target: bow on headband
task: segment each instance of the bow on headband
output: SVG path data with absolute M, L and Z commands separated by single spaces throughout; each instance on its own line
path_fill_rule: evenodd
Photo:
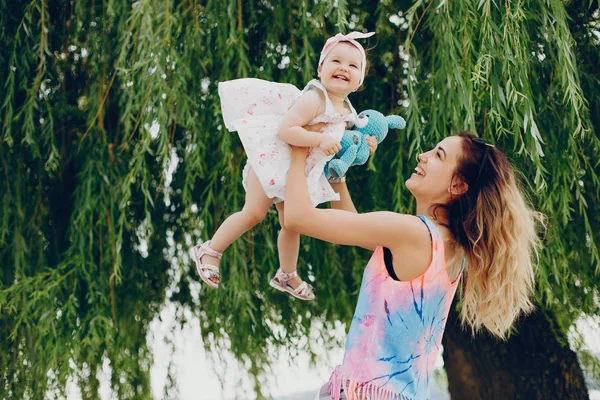
M 355 31 L 344 35 L 340 33 L 328 39 L 325 44 L 321 52 L 319 62 L 319 67 L 323 62 L 323 61 L 327 55 L 335 45 L 341 42 L 348 42 L 355 46 L 360 51 L 361 55 L 361 76 L 359 84 L 362 84 L 365 75 L 366 65 L 366 56 L 365 51 L 361 44 L 355 40 L 358 39 L 362 39 L 370 37 L 375 34 L 374 32 L 364 33 Z

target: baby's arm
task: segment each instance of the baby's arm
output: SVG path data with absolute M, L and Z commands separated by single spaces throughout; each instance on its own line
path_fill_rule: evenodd
M 290 145 L 301 147 L 311 147 L 320 148 L 325 154 L 332 155 L 341 149 L 339 142 L 332 138 L 324 135 L 318 132 L 324 124 L 319 124 L 312 126 L 307 126 L 315 117 L 323 113 L 325 108 L 325 100 L 322 94 L 315 90 L 309 90 L 300 97 L 287 112 L 278 131 L 278 137 Z
M 303 127 L 324 111 L 324 101 L 316 90 L 310 90 L 301 95 L 287 112 L 278 131 L 278 137 L 289 144 L 300 147 L 318 147 L 322 136 L 317 132 L 311 132 Z

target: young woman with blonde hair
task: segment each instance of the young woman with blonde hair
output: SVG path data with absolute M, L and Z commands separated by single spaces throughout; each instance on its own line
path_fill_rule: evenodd
M 330 242 L 375 249 L 364 273 L 356 309 L 347 337 L 344 361 L 332 373 L 328 384 L 323 386 L 316 399 L 429 399 L 429 383 L 456 288 L 462 281 L 461 314 L 463 322 L 475 331 L 483 327 L 503 339 L 517 316 L 532 309 L 531 297 L 534 290 L 534 264 L 540 243 L 536 230 L 537 223 L 542 221 L 541 215 L 528 206 L 517 184 L 513 168 L 503 153 L 494 146 L 467 132 L 444 138 L 432 149 L 418 156 L 419 163 L 405 185 L 416 199 L 417 216 L 387 212 L 356 214 L 340 210 L 313 208 L 307 193 L 304 176 L 305 148 L 294 148 L 286 193 L 286 225 L 294 231 Z

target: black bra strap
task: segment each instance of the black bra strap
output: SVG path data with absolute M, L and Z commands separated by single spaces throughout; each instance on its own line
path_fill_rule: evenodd
M 393 265 L 393 257 L 391 252 L 388 248 L 384 247 L 383 246 L 384 256 L 384 262 L 388 273 L 393 280 L 400 281 L 397 276 L 394 270 Z

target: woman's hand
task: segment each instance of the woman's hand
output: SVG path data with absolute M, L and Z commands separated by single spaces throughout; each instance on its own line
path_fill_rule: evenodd
M 377 139 L 373 136 L 367 136 L 365 139 L 366 142 L 369 148 L 369 152 L 372 156 L 375 152 L 378 146 Z

